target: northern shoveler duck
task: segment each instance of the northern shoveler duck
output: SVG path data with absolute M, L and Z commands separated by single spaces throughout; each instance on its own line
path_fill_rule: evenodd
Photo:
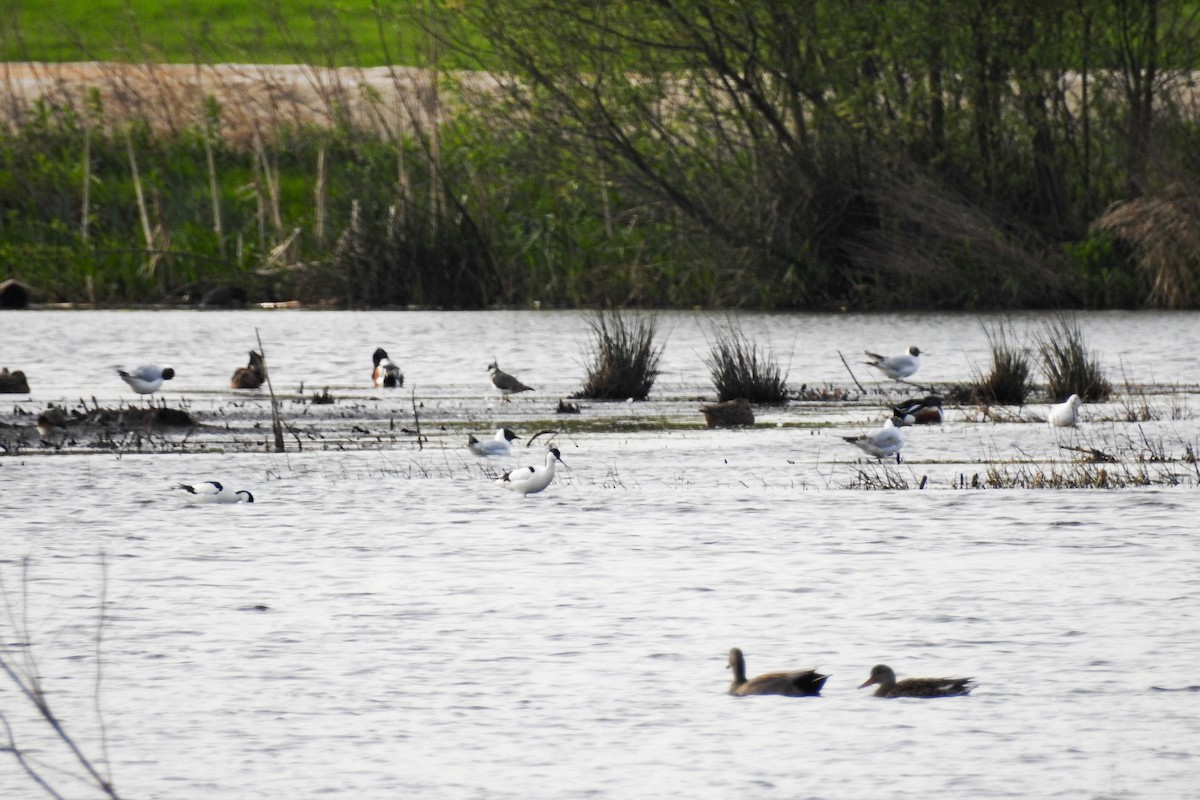
M 854 445 L 866 453 L 879 459 L 894 456 L 898 464 L 901 460 L 900 453 L 904 443 L 901 428 L 897 427 L 892 418 L 887 418 L 880 429 L 870 433 L 865 433 L 855 437 L 845 436 L 841 438 Z
M 737 696 L 762 695 L 777 695 L 794 697 L 819 695 L 822 688 L 828 677 L 811 669 L 763 674 L 747 681 L 745 670 L 745 661 L 742 651 L 735 646 L 729 653 L 728 668 L 733 671 L 733 678 L 728 693 Z
M 255 389 L 261 387 L 266 377 L 266 371 L 265 362 L 262 355 L 252 349 L 249 353 L 249 359 L 247 367 L 239 367 L 233 374 L 231 378 L 231 389 Z
M 382 348 L 377 348 L 373 354 L 374 368 L 372 374 L 372 379 L 375 387 L 392 388 L 400 388 L 403 384 L 404 378 L 398 366 L 388 356 L 387 352 Z
M 136 392 L 140 394 L 151 394 L 160 389 L 164 381 L 172 379 L 175 375 L 175 371 L 170 367 L 161 367 L 154 365 L 142 365 L 131 371 L 117 370 L 120 377 Z
M 503 400 L 507 402 L 510 394 L 528 391 L 533 391 L 532 387 L 526 385 L 515 377 L 502 371 L 498 366 L 498 361 L 494 358 L 487 368 L 491 375 L 492 382 L 502 394 Z
M 943 423 L 942 398 L 935 395 L 929 395 L 924 398 L 909 400 L 891 407 L 896 419 L 901 420 L 897 425 L 906 426 L 928 424 L 939 424 Z
M 880 370 L 887 376 L 895 380 L 902 380 L 914 374 L 920 366 L 921 351 L 915 346 L 911 346 L 905 354 L 893 356 L 885 356 L 867 351 L 866 355 L 872 360 L 864 363 Z
M 472 435 L 469 435 L 468 448 L 475 456 L 509 456 L 511 452 L 511 441 L 521 438 L 508 428 L 501 428 L 496 431 L 493 440 L 482 442 Z
M 563 463 L 558 448 L 550 447 L 546 456 L 544 467 L 522 467 L 506 473 L 494 482 L 509 490 L 525 495 L 541 492 L 549 485 L 555 475 L 555 462 Z
M 1079 413 L 1082 401 L 1077 394 L 1072 394 L 1062 403 L 1052 406 L 1048 415 L 1048 423 L 1054 427 L 1075 427 L 1079 420 Z
M 894 671 L 888 665 L 880 664 L 872 668 L 869 678 L 857 688 L 864 688 L 871 685 L 878 685 L 874 696 L 888 698 L 904 697 L 921 698 L 933 698 L 966 695 L 973 689 L 973 678 L 908 678 L 898 682 Z
M 176 487 L 189 493 L 189 501 L 196 503 L 213 503 L 230 504 L 242 502 L 255 503 L 252 493 L 246 490 L 233 491 L 224 487 L 219 481 L 207 481 L 192 485 L 180 484 Z

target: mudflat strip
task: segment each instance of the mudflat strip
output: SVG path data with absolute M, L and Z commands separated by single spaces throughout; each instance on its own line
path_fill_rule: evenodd
M 277 124 L 331 126 L 342 119 L 359 128 L 385 135 L 424 130 L 455 109 L 500 90 L 500 81 L 490 74 L 478 72 L 441 72 L 413 67 L 333 68 L 306 65 L 206 64 L 170 64 L 99 62 L 53 63 L 0 63 L 0 107 L 4 123 L 18 128 L 29 119 L 39 101 L 82 113 L 92 95 L 101 99 L 101 122 L 110 124 L 133 118 L 145 119 L 156 133 L 169 133 L 204 124 L 206 99 L 214 98 L 221 107 L 221 134 L 230 144 L 250 146 L 256 131 L 260 134 Z

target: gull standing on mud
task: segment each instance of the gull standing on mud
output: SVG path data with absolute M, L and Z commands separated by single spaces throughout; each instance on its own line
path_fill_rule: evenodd
M 164 381 L 172 379 L 175 375 L 174 370 L 170 367 L 163 368 L 156 365 L 142 365 L 131 371 L 117 370 L 120 377 L 136 392 L 140 394 L 151 394 L 160 389 Z
M 914 374 L 920 366 L 921 351 L 915 346 L 911 346 L 905 354 L 893 356 L 885 356 L 868 351 L 864 352 L 872 360 L 864 363 L 880 370 L 887 376 L 894 380 L 902 380 Z
M 559 450 L 552 446 L 547 453 L 544 467 L 523 467 L 507 472 L 494 482 L 506 489 L 519 493 L 525 496 L 543 491 L 551 482 L 555 473 L 555 461 L 566 464 L 561 460 Z
M 487 368 L 491 375 L 492 383 L 501 391 L 504 402 L 509 402 L 509 395 L 526 391 L 532 391 L 533 388 L 524 384 L 515 377 L 502 371 L 498 366 L 498 361 L 494 358 Z
M 1077 394 L 1072 394 L 1062 403 L 1052 406 L 1048 415 L 1048 421 L 1052 427 L 1075 427 L 1079 420 L 1079 412 L 1082 402 Z
M 497 430 L 493 440 L 481 441 L 470 434 L 468 440 L 468 448 L 474 455 L 483 457 L 502 456 L 511 456 L 511 448 L 510 441 L 521 438 L 510 429 L 505 427 Z
M 242 502 L 255 503 L 252 493 L 246 490 L 233 491 L 224 487 L 219 481 L 207 481 L 193 485 L 179 484 L 177 488 L 186 491 L 191 502 L 206 504 L 212 503 L 225 504 L 232 504 Z
M 904 442 L 901 428 L 895 426 L 892 418 L 888 418 L 884 422 L 882 427 L 874 432 L 862 434 L 856 437 L 847 436 L 841 437 L 846 441 L 854 445 L 866 453 L 879 459 L 894 455 L 897 463 L 901 461 L 900 452 Z

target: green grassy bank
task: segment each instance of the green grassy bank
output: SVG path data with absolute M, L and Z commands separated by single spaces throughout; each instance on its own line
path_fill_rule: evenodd
M 1192 87 L 1200 27 L 1192 3 L 1170 0 L 1147 4 L 922 4 L 723 2 L 608 4 L 522 0 L 307 6 L 293 3 L 85 4 L 9 4 L 1 42 L 9 59 L 121 58 L 142 74 L 107 74 L 90 86 L 7 103 L 0 146 L 0 274 L 20 276 L 45 300 L 115 303 L 182 301 L 233 282 L 257 299 L 294 299 L 359 306 L 631 305 L 830 309 L 912 308 L 1193 307 L 1200 301 L 1199 114 Z M 298 64 L 299 79 L 274 86 L 269 98 L 232 94 L 221 85 L 182 86 L 150 65 L 192 60 Z M 419 65 L 423 71 L 365 72 L 380 63 Z M 324 67 L 347 65 L 331 91 Z

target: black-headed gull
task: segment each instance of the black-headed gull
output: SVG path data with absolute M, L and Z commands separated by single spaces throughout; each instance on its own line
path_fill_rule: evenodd
M 164 381 L 172 379 L 175 375 L 175 371 L 170 367 L 162 367 L 155 365 L 144 365 L 130 371 L 117 370 L 120 377 L 136 392 L 140 394 L 151 394 L 159 389 Z
M 196 503 L 215 503 L 230 504 L 242 502 L 255 503 L 252 493 L 246 490 L 233 491 L 224 487 L 219 481 L 206 481 L 194 485 L 180 484 L 176 487 L 187 492 L 189 501 Z
M 900 451 L 904 443 L 901 428 L 895 426 L 892 419 L 888 418 L 884 422 L 881 428 L 871 433 L 865 433 L 855 437 L 847 436 L 841 437 L 846 441 L 853 444 L 867 454 L 880 459 L 886 457 L 895 456 L 897 463 L 900 463 Z
M 746 678 L 744 657 L 742 651 L 737 647 L 730 649 L 728 667 L 734 672 L 729 693 L 736 696 L 765 695 L 778 695 L 794 697 L 818 695 L 828 677 L 811 669 L 763 674 L 749 680 Z
M 541 492 L 549 485 L 554 476 L 556 462 L 566 463 L 561 461 L 559 450 L 554 447 L 550 447 L 546 456 L 545 467 L 522 467 L 505 473 L 501 478 L 497 479 L 495 483 L 509 490 L 525 495 Z
M 511 452 L 510 441 L 521 438 L 508 428 L 499 428 L 491 441 L 481 441 L 469 434 L 468 448 L 475 456 L 509 456 Z
M 870 675 L 858 688 L 877 685 L 874 696 L 889 698 L 903 697 L 918 698 L 934 698 L 967 695 L 973 688 L 973 678 L 908 678 L 898 682 L 892 668 L 883 664 L 879 664 L 872 668 Z
M 928 424 L 939 424 L 943 423 L 942 398 L 935 395 L 929 395 L 924 398 L 909 400 L 891 407 L 896 419 L 899 420 L 898 425 L 905 426 Z
M 1082 402 L 1077 394 L 1072 394 L 1062 403 L 1052 406 L 1048 415 L 1048 423 L 1054 427 L 1075 427 L 1079 419 L 1079 412 Z
M 389 357 L 384 348 L 377 348 L 373 354 L 374 368 L 372 374 L 372 379 L 375 387 L 392 388 L 400 388 L 403 384 L 404 378 L 398 366 Z
M 902 380 L 914 374 L 920 366 L 921 351 L 915 346 L 911 346 L 905 354 L 887 357 L 865 350 L 866 355 L 872 360 L 864 363 L 880 370 L 891 379 Z
M 533 390 L 533 388 L 524 384 L 517 378 L 501 370 L 495 357 L 487 368 L 491 375 L 492 382 L 500 391 L 504 400 L 508 402 L 510 394 Z

